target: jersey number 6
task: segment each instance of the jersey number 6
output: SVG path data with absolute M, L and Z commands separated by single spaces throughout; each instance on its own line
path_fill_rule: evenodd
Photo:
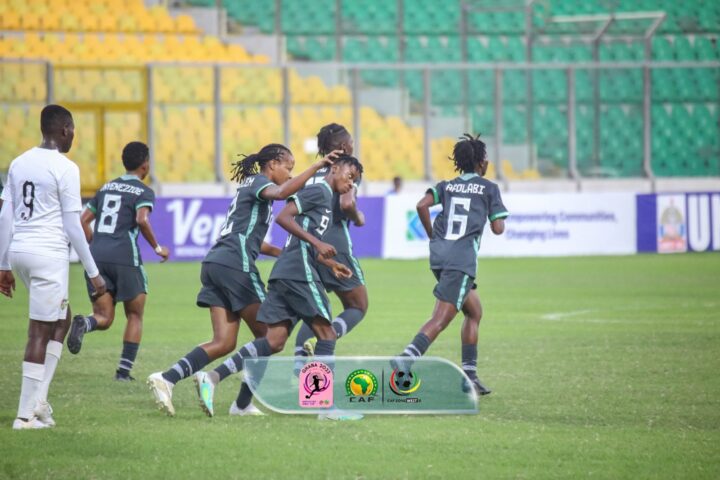
M 446 234 L 444 239 L 451 240 L 456 240 L 464 236 L 467 230 L 468 214 L 459 214 L 456 207 L 461 206 L 465 211 L 469 213 L 470 210 L 471 198 L 461 198 L 453 197 L 450 204 Z M 456 228 L 458 225 L 457 232 L 455 232 Z

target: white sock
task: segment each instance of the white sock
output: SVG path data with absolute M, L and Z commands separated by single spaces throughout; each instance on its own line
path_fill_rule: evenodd
M 38 401 L 47 401 L 49 387 L 54 375 L 62 353 L 63 344 L 54 340 L 50 340 L 47 345 L 45 361 L 45 375 L 37 393 L 37 397 Z
M 37 392 L 44 378 L 45 372 L 45 368 L 44 364 L 39 364 L 28 362 L 23 362 L 22 367 L 22 385 L 17 417 L 20 418 L 30 419 L 33 415 L 33 411 L 35 407 L 37 399 Z

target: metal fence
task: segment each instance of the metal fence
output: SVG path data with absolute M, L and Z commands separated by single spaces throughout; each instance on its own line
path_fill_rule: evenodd
M 218 64 L 151 64 L 143 67 L 64 65 L 1 60 L 0 119 L 2 123 L 0 170 L 6 169 L 11 159 L 37 142 L 39 109 L 49 101 L 67 105 L 75 114 L 79 140 L 70 155 L 81 167 L 88 190 L 120 172 L 119 153 L 124 143 L 136 139 L 147 140 L 151 149 L 154 182 L 214 182 L 227 180 L 230 164 L 238 154 L 256 151 L 264 144 L 281 141 L 291 147 L 300 168 L 314 159 L 313 140 L 321 125 L 333 121 L 347 125 L 355 137 L 356 155 L 364 162 L 369 180 L 386 180 L 398 175 L 408 179 L 433 179 L 453 175 L 447 158 L 458 135 L 467 132 L 480 132 L 488 144 L 494 177 L 503 180 L 550 178 L 693 176 L 720 175 L 720 82 L 720 62 L 531 63 L 463 63 L 407 64 L 289 63 L 281 66 Z

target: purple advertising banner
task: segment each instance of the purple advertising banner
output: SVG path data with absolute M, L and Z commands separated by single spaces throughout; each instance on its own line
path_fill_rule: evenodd
M 716 251 L 720 250 L 720 192 L 699 192 L 695 193 L 679 193 L 638 195 L 636 203 L 637 213 L 637 251 L 668 253 Z
M 183 261 L 197 261 L 202 259 L 215 242 L 224 221 L 231 198 L 157 198 L 151 220 L 159 244 L 170 247 L 172 260 Z M 383 197 L 362 197 L 358 199 L 358 207 L 365 213 L 366 225 L 361 228 L 351 226 L 350 231 L 356 257 L 380 257 L 382 253 L 382 237 L 384 202 Z M 288 234 L 273 222 L 267 240 L 276 246 L 283 247 Z M 147 262 L 160 261 L 158 257 L 144 240 L 139 241 L 143 261 Z M 274 202 L 273 212 L 276 217 L 286 202 Z

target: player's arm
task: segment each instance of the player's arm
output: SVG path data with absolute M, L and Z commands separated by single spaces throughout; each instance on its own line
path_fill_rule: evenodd
M 430 208 L 437 203 L 433 194 L 429 190 L 422 199 L 418 203 L 416 206 L 417 213 L 420 220 L 428 236 L 428 238 L 432 238 L 432 225 L 430 212 Z
M 82 207 L 80 192 L 79 168 L 73 163 L 73 167 L 66 170 L 64 175 L 58 180 L 58 191 L 62 216 L 63 228 L 72 245 L 77 253 L 95 291 L 92 297 L 97 298 L 105 294 L 107 290 L 105 282 L 98 269 L 93 258 L 80 221 L 80 214 Z
M 332 160 L 343 152 L 340 150 L 335 150 L 313 164 L 307 169 L 297 176 L 292 178 L 280 185 L 276 185 L 272 184 L 262 190 L 259 194 L 260 198 L 267 201 L 278 200 L 284 200 L 298 192 L 317 171 L 325 166 L 332 165 Z
M 0 293 L 11 298 L 15 287 L 15 281 L 9 261 L 9 247 L 12 239 L 13 221 L 13 203 L 11 199 L 4 203 L 0 198 Z
M 91 227 L 91 223 L 96 219 L 94 212 L 90 209 L 86 207 L 83 211 L 80 219 L 83 231 L 84 231 L 85 237 L 88 243 L 92 242 L 93 236 L 93 232 Z
M 295 222 L 294 217 L 298 215 L 299 211 L 295 201 L 289 201 L 282 209 L 276 220 L 277 223 L 290 234 L 312 245 L 318 253 L 319 257 L 328 258 L 332 257 L 336 255 L 336 251 L 333 246 L 323 242 L 304 230 Z
M 282 252 L 282 249 L 266 242 L 262 242 L 260 250 L 262 254 L 274 257 L 279 257 Z
M 509 215 L 509 213 L 502 201 L 501 194 L 497 185 L 493 185 L 489 192 L 490 196 L 490 214 L 487 219 L 490 221 L 491 231 L 496 235 L 501 235 L 505 230 L 505 220 Z
M 149 206 L 144 206 L 137 209 L 136 216 L 136 222 L 140 231 L 145 239 L 159 256 L 162 257 L 161 263 L 167 261 L 169 256 L 169 249 L 164 246 L 160 246 L 157 241 L 149 219 L 151 210 Z
M 352 271 L 345 265 L 334 260 L 330 259 L 326 259 L 318 256 L 318 262 L 326 266 L 331 269 L 335 277 L 339 279 L 348 279 L 352 277 Z
M 364 213 L 357 208 L 357 187 L 353 183 L 353 188 L 348 192 L 340 196 L 340 208 L 355 225 L 359 227 L 365 225 L 365 218 Z

